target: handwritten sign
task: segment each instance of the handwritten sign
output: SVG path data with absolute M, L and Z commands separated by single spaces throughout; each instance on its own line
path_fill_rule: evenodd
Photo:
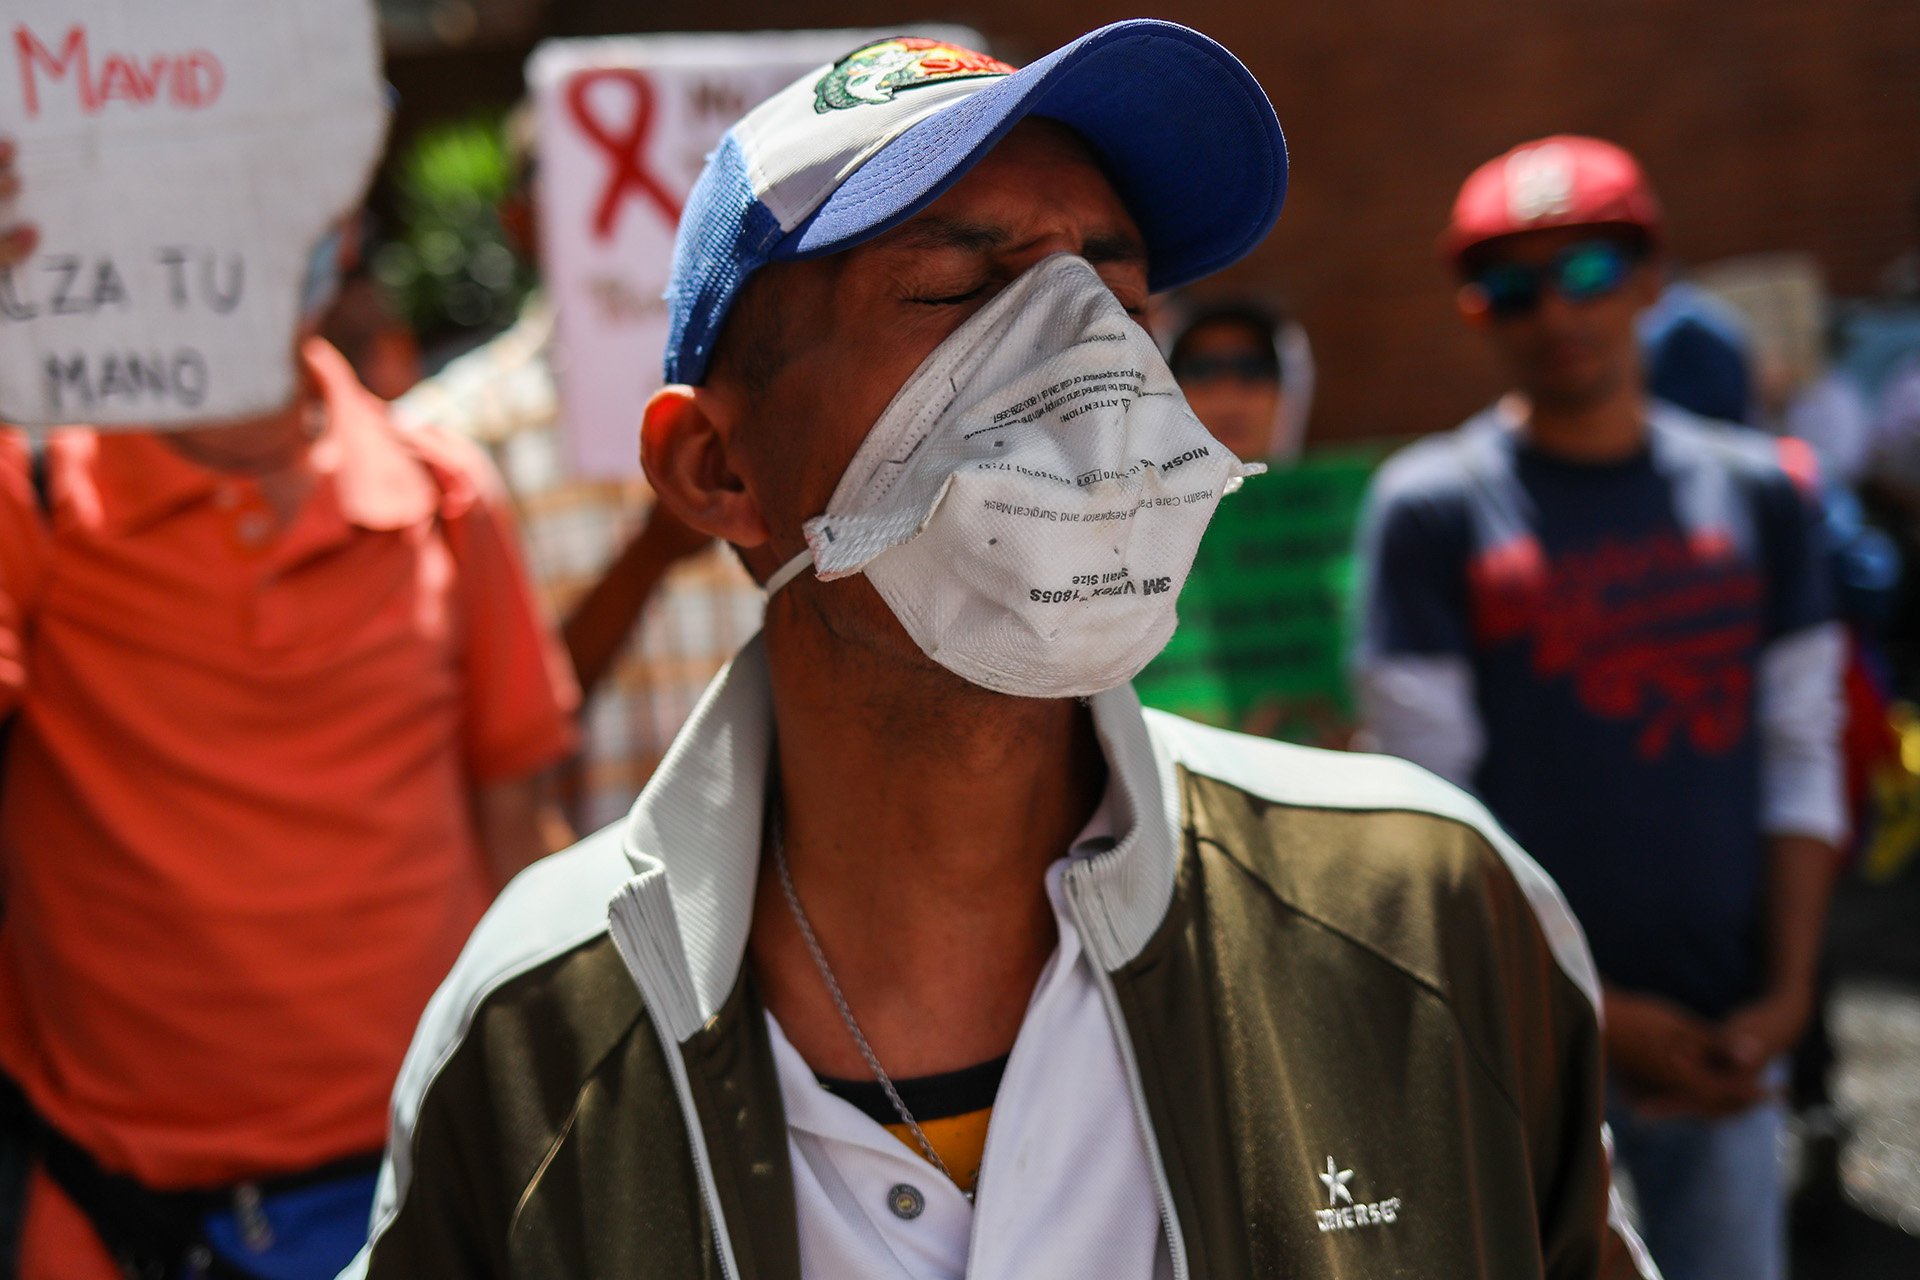
M 1345 672 L 1356 569 L 1354 538 L 1365 487 L 1383 449 L 1316 450 L 1294 464 L 1248 480 L 1242 490 L 1220 503 L 1179 600 L 1180 625 L 1170 643 L 1134 682 L 1144 703 L 1223 727 L 1319 746 L 1345 746 L 1355 724 Z
M 628 476 L 637 470 L 637 432 L 646 399 L 659 385 L 668 324 L 664 296 L 680 212 L 710 153 L 731 125 L 755 105 L 812 68 L 821 69 L 862 44 L 897 31 L 838 30 L 736 34 L 674 35 L 546 42 L 534 51 L 526 74 L 536 102 L 543 268 L 556 310 L 556 367 L 571 461 L 582 475 Z M 971 30 L 942 26 L 923 33 L 973 47 L 981 42 Z
M 23 190 L 12 217 L 38 226 L 42 244 L 24 264 L 0 272 L 0 419 L 31 426 L 81 422 L 107 427 L 184 426 L 272 411 L 294 395 L 293 351 L 306 266 L 316 244 L 359 201 L 383 142 L 387 115 L 371 0 L 9 0 L 0 23 L 0 135 L 16 141 Z

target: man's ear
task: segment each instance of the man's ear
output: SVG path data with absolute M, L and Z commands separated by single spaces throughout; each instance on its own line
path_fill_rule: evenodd
M 1485 291 L 1478 284 L 1462 284 L 1456 292 L 1455 298 L 1457 310 L 1464 321 L 1474 329 L 1486 329 L 1490 323 L 1490 308 Z
M 708 389 L 668 384 L 648 399 L 641 428 L 640 451 L 643 470 L 660 500 L 691 528 L 741 548 L 765 545 L 771 535 L 763 515 L 733 465 L 731 450 L 735 419 L 728 401 Z

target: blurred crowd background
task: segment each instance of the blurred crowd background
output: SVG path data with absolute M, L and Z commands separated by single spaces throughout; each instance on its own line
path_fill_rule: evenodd
M 1457 422 L 1484 402 L 1497 377 L 1490 354 L 1457 324 L 1432 244 L 1463 173 L 1517 141 L 1558 132 L 1592 133 L 1618 141 L 1643 161 L 1667 204 L 1676 258 L 1691 265 L 1754 252 L 1810 253 L 1836 299 L 1863 301 L 1879 295 L 1890 266 L 1920 243 L 1920 124 L 1911 69 L 1920 43 L 1920 12 L 1898 0 L 1843 0 L 1823 6 L 1787 0 L 1655 0 L 1517 5 L 1478 0 L 1438 7 L 1405 0 L 1363 0 L 1336 8 L 1190 0 L 1155 12 L 1209 32 L 1242 56 L 1267 89 L 1286 128 L 1296 176 L 1280 232 L 1213 287 L 1278 289 L 1312 333 L 1321 373 L 1313 426 L 1316 441 L 1414 434 Z M 1132 9 L 1070 0 L 1042 7 L 1001 0 L 910 8 L 854 0 L 704 5 L 664 0 L 643 11 L 608 0 L 385 0 L 389 75 L 400 96 L 393 148 L 376 204 L 391 231 L 437 177 L 483 161 L 472 155 L 435 173 L 420 149 L 452 124 L 496 116 L 522 95 L 525 55 L 540 38 L 660 30 L 897 26 L 933 20 L 967 23 L 1015 64 Z M 448 327 L 472 326 L 497 313 L 465 289 L 410 310 L 431 352 Z M 405 234 L 432 274 L 457 270 L 492 297 L 511 277 L 494 255 L 459 264 L 421 241 L 422 228 Z

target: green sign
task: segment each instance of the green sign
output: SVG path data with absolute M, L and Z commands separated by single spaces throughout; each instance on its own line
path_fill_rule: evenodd
M 1170 643 L 1134 682 L 1144 703 L 1201 721 L 1318 746 L 1345 746 L 1355 719 L 1345 671 L 1356 569 L 1353 541 L 1366 486 L 1385 449 L 1323 450 L 1254 478 L 1220 503 L 1179 601 L 1180 625 Z

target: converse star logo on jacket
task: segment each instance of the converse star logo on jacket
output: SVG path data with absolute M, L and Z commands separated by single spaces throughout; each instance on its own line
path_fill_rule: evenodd
M 1327 1188 L 1330 1208 L 1344 1201 L 1348 1204 L 1353 1204 L 1353 1197 L 1347 1186 L 1353 1175 L 1352 1170 L 1337 1171 L 1336 1161 L 1329 1155 L 1326 1165 L 1326 1172 L 1318 1175 Z
M 1317 1175 L 1326 1188 L 1328 1208 L 1315 1210 L 1316 1222 L 1321 1232 L 1340 1231 L 1367 1227 L 1391 1225 L 1397 1221 L 1402 1205 L 1400 1197 L 1392 1197 L 1374 1202 L 1356 1202 L 1348 1185 L 1355 1175 L 1352 1169 L 1340 1169 L 1337 1161 L 1329 1155 L 1324 1172 Z

